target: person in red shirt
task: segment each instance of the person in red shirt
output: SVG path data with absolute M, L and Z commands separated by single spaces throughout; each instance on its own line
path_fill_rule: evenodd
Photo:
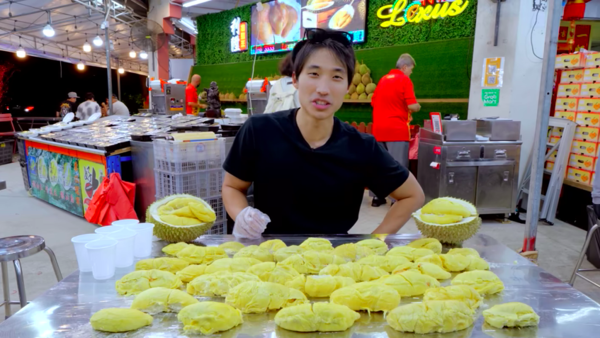
M 186 105 L 186 114 L 191 115 L 198 111 L 201 106 L 198 102 L 198 96 L 197 89 L 201 82 L 201 76 L 197 74 L 194 74 L 191 81 L 186 88 L 186 99 L 185 97 Z
M 379 81 L 372 98 L 373 116 L 372 133 L 376 140 L 404 167 L 408 168 L 409 164 L 408 154 L 409 150 L 411 114 L 419 111 L 421 107 L 417 102 L 410 76 L 416 64 L 412 56 L 408 54 L 402 54 L 396 64 L 396 69 L 393 69 Z M 385 198 L 375 196 L 371 204 L 376 207 L 386 203 Z

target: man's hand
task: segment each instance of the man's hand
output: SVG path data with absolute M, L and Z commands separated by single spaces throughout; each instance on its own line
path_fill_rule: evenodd
M 408 105 L 408 109 L 413 113 L 419 112 L 421 108 L 421 105 L 419 103 L 415 103 L 415 104 Z
M 269 216 L 254 208 L 249 206 L 245 208 L 237 215 L 233 231 L 233 235 L 237 238 L 244 238 L 255 239 L 260 238 L 270 220 Z
M 411 173 L 405 183 L 390 194 L 391 197 L 397 200 L 388 212 L 381 224 L 373 232 L 373 234 L 395 234 L 401 229 L 408 220 L 413 212 L 420 208 L 423 205 L 425 198 L 423 191 L 416 179 Z

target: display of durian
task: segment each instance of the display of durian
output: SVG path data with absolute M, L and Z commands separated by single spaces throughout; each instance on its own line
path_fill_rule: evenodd
M 229 241 L 231 242 L 226 242 L 219 245 L 219 249 L 220 248 L 224 249 L 228 256 L 232 256 L 236 253 L 241 249 L 245 247 L 245 245 L 241 243 L 233 241 Z
M 233 273 L 225 271 L 215 273 L 202 275 L 196 278 L 187 284 L 187 292 L 192 295 L 210 297 L 218 296 L 219 297 L 226 296 L 230 289 L 246 281 L 255 281 L 260 282 L 260 279 L 255 275 L 243 272 L 235 272 Z
M 451 274 L 438 265 L 426 262 L 421 263 L 408 263 L 397 266 L 392 272 L 392 274 L 398 274 L 407 271 L 416 271 L 426 275 L 428 275 L 439 280 L 444 280 L 450 278 Z
M 93 314 L 90 319 L 90 323 L 93 329 L 95 330 L 114 333 L 132 331 L 148 325 L 151 325 L 153 321 L 153 317 L 145 313 L 135 309 L 123 308 L 105 308 Z
M 261 281 L 268 282 L 276 283 L 284 285 L 289 282 L 300 276 L 300 273 L 293 268 L 289 266 L 285 266 L 279 265 L 273 262 L 262 262 L 262 263 L 254 265 L 247 269 L 246 272 L 253 274 L 259 277 Z
M 154 287 L 163 287 L 171 289 L 178 289 L 182 284 L 181 280 L 171 272 L 152 269 L 154 270 L 138 270 L 125 275 L 120 279 L 116 281 L 115 285 L 117 292 L 121 295 L 133 295 Z
M 357 61 L 355 67 L 355 73 L 353 76 L 352 81 L 346 96 L 345 97 L 346 99 L 361 100 L 366 100 L 371 99 L 377 85 L 373 81 L 371 75 L 371 71 L 366 64 L 362 64 Z M 362 4 L 363 8 L 366 8 L 366 4 Z M 359 3 L 359 13 L 361 6 Z
M 330 297 L 330 302 L 335 304 L 344 305 L 355 311 L 360 311 L 362 310 L 374 312 L 383 311 L 390 311 L 397 307 L 400 302 L 400 296 L 395 289 L 382 283 L 370 282 L 363 282 L 344 287 L 333 292 Z
M 236 258 L 254 258 L 259 260 L 263 262 L 274 262 L 273 254 L 266 248 L 255 245 L 250 245 L 239 250 L 233 257 Z
M 406 258 L 410 261 L 413 262 L 420 258 L 430 255 L 433 255 L 434 253 L 432 250 L 424 248 L 416 248 L 408 246 L 399 246 L 393 248 L 386 253 L 386 256 L 401 256 Z
M 301 274 L 317 274 L 324 268 L 332 264 L 341 264 L 345 263 L 345 260 L 328 252 L 321 252 L 312 250 L 308 250 L 300 254 L 293 255 L 278 263 L 279 265 L 292 267 Z
M 223 258 L 215 261 L 206 268 L 205 274 L 211 274 L 217 272 L 223 271 L 230 272 L 245 272 L 253 265 L 261 263 L 262 262 L 254 258 L 244 257 L 240 258 Z
M 219 302 L 205 301 L 192 305 L 188 306 L 181 310 L 177 316 L 178 320 L 184 324 L 183 330 L 190 333 L 200 333 L 204 335 L 208 335 L 219 332 L 228 330 L 243 323 L 242 312 L 229 305 Z
M 375 266 L 365 265 L 355 262 L 351 262 L 343 264 L 332 264 L 320 270 L 319 275 L 326 275 L 348 277 L 352 278 L 356 282 L 363 282 L 370 281 L 378 279 L 383 276 L 388 275 L 386 271 L 381 268 Z
M 442 244 L 437 239 L 433 238 L 423 238 L 411 242 L 411 243 L 407 244 L 408 247 L 419 248 L 423 248 L 428 249 L 432 251 L 436 254 L 440 254 L 442 250 Z
M 401 332 L 413 332 L 418 334 L 437 333 L 445 333 L 463 330 L 473 325 L 475 317 L 472 310 L 464 302 L 452 300 L 445 300 L 441 301 L 431 301 L 420 303 L 414 303 L 401 306 L 391 311 L 386 317 L 387 323 L 394 329 Z
M 301 332 L 321 332 L 344 331 L 351 327 L 355 321 L 360 318 L 360 314 L 350 309 L 346 306 L 329 303 L 320 303 L 298 305 L 285 308 L 278 312 L 275 317 L 275 323 L 280 327 L 287 330 Z
M 227 304 L 231 305 L 245 313 L 262 313 L 273 310 L 278 310 L 285 307 L 309 303 L 309 301 L 303 293 L 295 289 L 287 287 L 283 285 L 275 283 L 256 281 L 249 281 L 240 284 L 230 289 L 225 300 Z
M 428 275 L 425 275 L 415 271 L 407 271 L 397 274 L 384 276 L 372 282 L 387 285 L 395 289 L 401 297 L 409 297 L 422 295 L 427 289 L 440 287 L 440 284 L 438 280 Z
M 307 239 L 300 244 L 300 247 L 306 250 L 323 251 L 332 251 L 334 250 L 333 246 L 330 241 L 326 239 L 312 237 Z
M 177 272 L 176 271 L 176 275 L 182 282 L 187 283 L 199 276 L 205 274 L 205 273 L 207 266 L 206 264 L 202 264 L 200 265 L 190 265 L 181 270 Z
M 273 254 L 275 263 L 276 262 L 280 262 L 293 255 L 302 253 L 306 250 L 296 245 L 292 245 L 280 249 L 276 251 Z
M 399 266 L 409 263 L 411 262 L 408 259 L 402 256 L 395 256 L 391 255 L 389 256 L 371 255 L 357 261 L 358 264 L 367 265 L 380 268 L 389 273 L 390 273 Z
M 154 235 L 168 242 L 191 242 L 212 227 L 216 218 L 215 212 L 210 205 L 200 198 L 190 195 L 182 194 L 165 197 L 151 204 L 148 208 L 146 214 L 146 221 L 155 224 L 154 231 Z
M 282 240 L 278 239 L 271 239 L 273 240 L 268 240 L 260 244 L 259 247 L 267 249 L 270 253 L 273 253 L 280 249 L 287 247 L 287 246 Z
M 454 254 L 459 254 L 465 256 L 471 256 L 480 257 L 480 256 L 477 250 L 470 248 L 452 248 L 454 249 L 450 249 L 447 254 L 449 255 Z
M 138 261 L 135 266 L 135 270 L 147 270 L 156 269 L 164 271 L 168 271 L 172 273 L 176 273 L 181 270 L 185 268 L 189 265 L 189 262 L 178 258 L 164 257 L 155 258 L 145 259 Z
M 500 292 L 504 290 L 504 286 L 503 282 L 499 279 L 497 275 L 490 271 L 474 270 L 476 271 L 472 271 L 464 272 L 456 276 L 451 282 L 452 285 L 466 285 L 471 286 L 481 295 L 489 295 L 494 294 Z
M 378 255 L 383 255 L 388 251 L 388 247 L 386 243 L 384 241 L 377 239 L 365 239 L 367 240 L 362 240 L 356 243 L 357 245 L 369 247 L 371 249 Z
M 434 288 L 426 290 L 423 297 L 423 301 L 444 300 L 455 300 L 465 302 L 470 308 L 474 310 L 478 308 L 482 303 L 482 298 L 478 292 L 473 288 L 467 285 L 456 285 L 444 287 Z
M 197 299 L 187 293 L 180 290 L 169 289 L 161 287 L 157 287 L 146 290 L 137 295 L 133 301 L 131 308 L 150 314 L 155 314 L 163 312 L 178 312 L 185 307 L 191 305 L 198 303 Z
M 333 252 L 333 254 L 344 259 L 349 262 L 356 261 L 368 256 L 375 254 L 375 252 L 369 248 L 365 246 L 360 246 L 354 243 L 347 243 L 336 247 Z
M 443 197 L 432 200 L 419 210 L 412 214 L 412 216 L 422 234 L 428 237 L 437 239 L 442 242 L 449 243 L 458 244 L 471 237 L 478 231 L 481 224 L 481 220 L 478 216 L 475 206 L 466 201 L 450 197 Z
M 310 297 L 329 297 L 335 290 L 351 285 L 356 283 L 352 278 L 339 276 L 318 275 L 306 276 L 306 281 L 304 289 L 304 293 Z
M 177 253 L 177 257 L 190 263 L 191 264 L 209 264 L 217 260 L 228 257 L 226 253 L 222 248 L 216 247 L 204 247 L 193 245 L 189 245 Z
M 511 302 L 509 303 L 499 304 L 483 311 L 484 322 L 496 328 L 513 327 L 517 327 L 538 326 L 540 318 L 530 306 L 526 304 L 518 302 Z

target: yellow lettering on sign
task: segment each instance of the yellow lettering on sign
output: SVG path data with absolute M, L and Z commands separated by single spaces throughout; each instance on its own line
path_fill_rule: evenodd
M 418 23 L 424 20 L 428 20 L 456 16 L 464 12 L 469 4 L 469 0 L 456 0 L 452 2 L 437 3 L 433 5 L 422 6 L 420 1 L 410 2 L 407 0 L 396 0 L 393 5 L 386 5 L 379 8 L 377 12 L 377 16 L 384 21 L 380 25 L 385 28 L 392 26 L 404 26 L 407 22 Z

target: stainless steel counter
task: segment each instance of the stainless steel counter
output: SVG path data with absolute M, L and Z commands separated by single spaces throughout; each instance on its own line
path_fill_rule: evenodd
M 273 321 L 275 313 L 252 315 L 244 315 L 244 324 L 217 336 L 231 338 L 263 337 L 268 338 L 336 338 L 359 337 L 385 338 L 416 337 L 423 338 L 544 337 L 592 338 L 600 335 L 600 305 L 530 262 L 489 236 L 479 235 L 465 242 L 465 247 L 475 248 L 490 264 L 492 270 L 502 279 L 506 288 L 501 294 L 486 298 L 474 325 L 467 330 L 446 334 L 415 335 L 396 332 L 387 325 L 381 313 L 361 313 L 361 318 L 346 332 L 319 334 L 300 334 L 278 328 Z M 111 307 L 129 307 L 134 297 L 122 297 L 117 295 L 114 286 L 115 281 L 134 268 L 120 269 L 114 278 L 106 281 L 95 281 L 89 273 L 75 272 L 33 301 L 27 306 L 0 325 L 0 337 L 77 337 L 186 337 L 174 314 L 155 315 L 153 325 L 130 333 L 112 335 L 94 331 L 89 324 L 90 315 L 101 309 Z M 539 328 L 497 330 L 484 325 L 481 311 L 493 305 L 513 301 L 528 303 L 541 316 Z M 360 235 L 326 236 L 335 246 L 372 237 Z M 389 247 L 405 244 L 418 237 L 414 235 L 390 235 L 385 240 Z M 202 236 L 197 243 L 211 246 L 235 239 L 231 236 Z M 271 236 L 263 239 L 280 238 L 289 245 L 301 243 L 307 236 L 286 236 Z M 164 242 L 156 242 L 153 249 L 154 256 L 160 256 Z M 402 303 L 419 302 L 420 298 L 402 298 Z M 260 243 L 261 241 L 241 241 L 247 245 Z M 441 284 L 448 285 L 451 280 L 446 280 Z

